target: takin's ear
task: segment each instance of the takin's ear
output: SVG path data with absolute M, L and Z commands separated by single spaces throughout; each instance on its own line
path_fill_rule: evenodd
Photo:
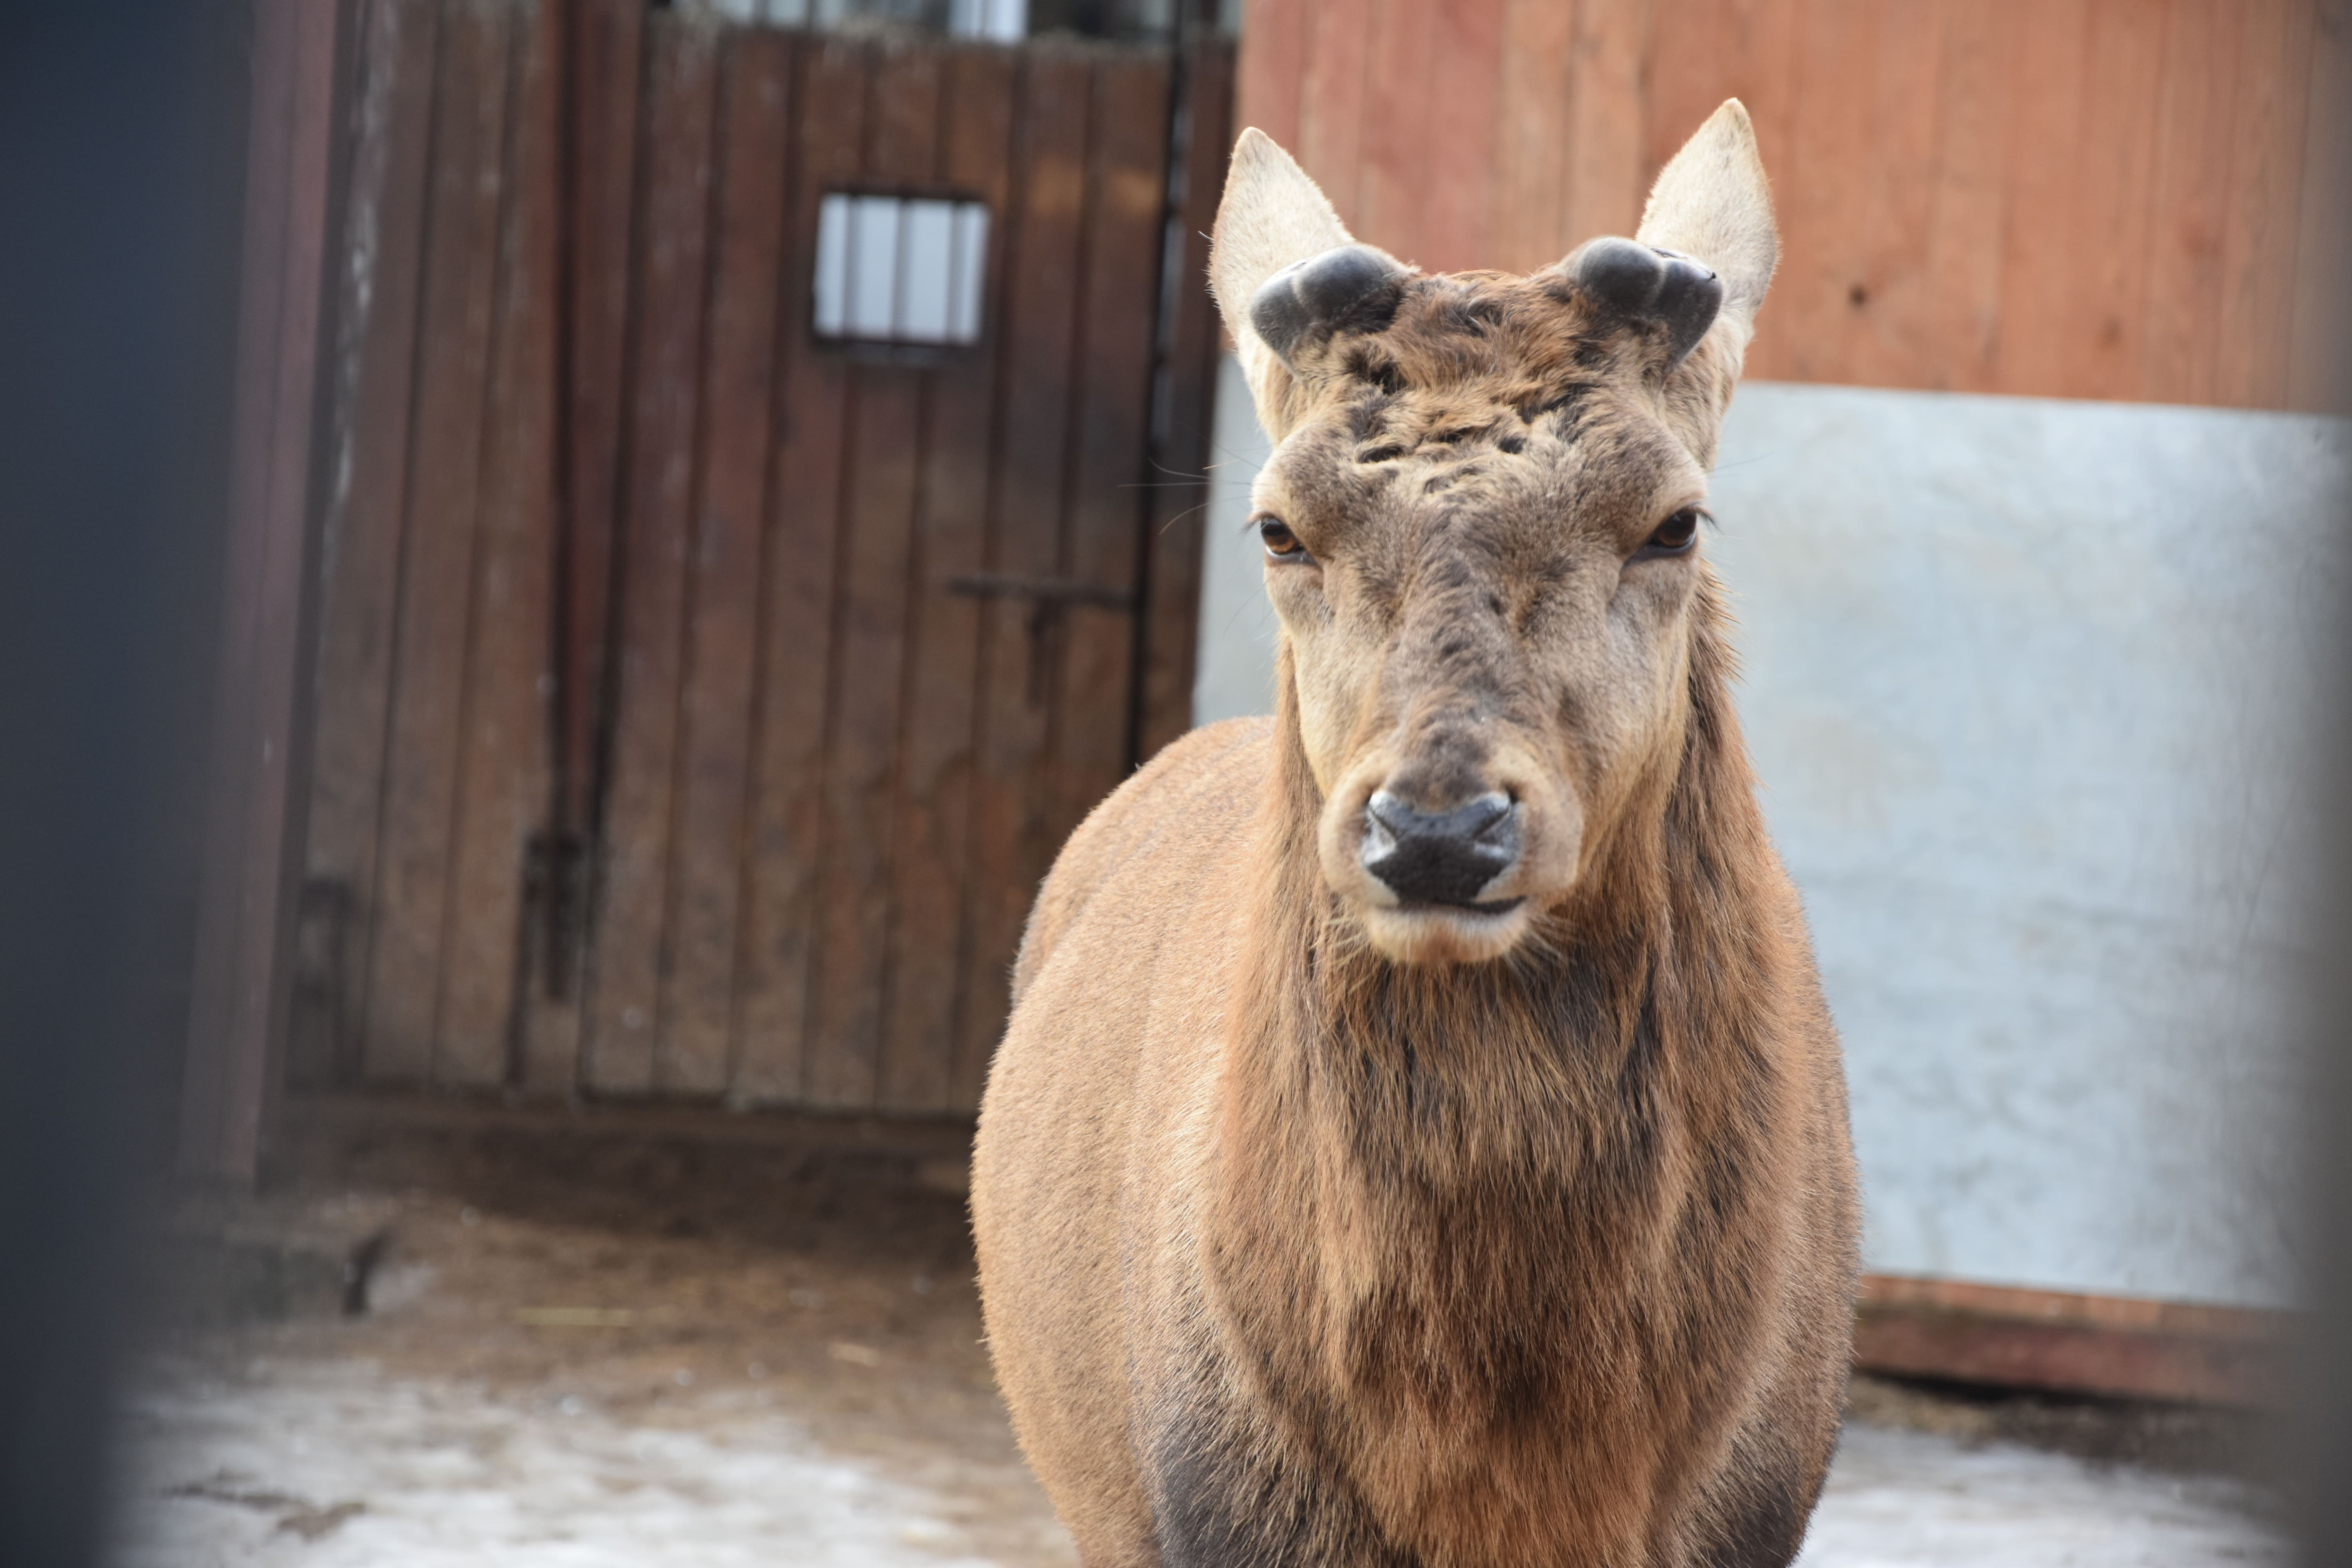
M 1261 290 L 1279 271 L 1354 242 L 1326 196 L 1287 153 L 1261 131 L 1244 129 L 1234 149 L 1213 236 L 1210 268 L 1212 287 L 1246 374 L 1262 425 L 1277 442 L 1286 434 L 1297 413 L 1289 405 L 1293 382 L 1280 353 L 1258 331 L 1252 310 Z
M 1748 115 L 1738 99 L 1726 100 L 1661 171 L 1651 194 L 1636 237 L 1643 245 L 1681 253 L 1715 270 L 1723 289 L 1717 322 L 1734 328 L 1732 364 L 1736 367 L 1753 331 L 1753 324 L 1778 262 L 1778 241 L 1769 187 Z

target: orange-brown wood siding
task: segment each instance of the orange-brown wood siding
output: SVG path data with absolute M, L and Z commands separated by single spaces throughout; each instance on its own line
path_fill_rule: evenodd
M 2343 406 L 2328 353 L 2341 305 L 2330 285 L 2352 221 L 2345 172 L 2315 151 L 2337 145 L 2352 89 L 2352 6 L 2340 0 L 1250 0 L 1244 19 L 1237 123 L 1258 125 L 1298 155 L 1359 236 L 1432 269 L 1538 268 L 1593 234 L 1632 232 L 1649 183 L 1683 138 L 1727 96 L 1747 102 L 1775 184 L 1784 243 L 1782 268 L 1748 363 L 1753 376 L 1903 387 L 2312 410 Z

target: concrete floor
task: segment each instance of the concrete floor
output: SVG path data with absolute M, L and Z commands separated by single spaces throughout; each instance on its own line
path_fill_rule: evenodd
M 889 1463 L 828 1451 L 789 1410 L 744 1388 L 683 1395 L 657 1413 L 619 1414 L 572 1398 L 518 1398 L 457 1384 L 393 1377 L 366 1363 L 260 1363 L 236 1379 L 190 1374 L 139 1398 L 136 1419 L 145 1455 L 128 1516 L 124 1568 L 639 1568 L 670 1563 L 701 1568 L 788 1564 L 816 1568 L 979 1568 L 984 1564 L 1071 1564 L 1076 1558 L 1019 1471 L 1000 1462 Z M 1807 1568 L 2232 1568 L 2286 1561 L 2282 1542 L 2236 1506 L 2231 1489 L 2002 1444 L 1976 1446 L 1938 1435 L 1857 1425 L 1850 1432 L 1801 1563 Z
M 394 1244 L 372 1283 L 369 1312 L 184 1327 L 161 1337 L 127 1401 L 121 1568 L 698 1568 L 784 1564 L 821 1568 L 1070 1568 L 1076 1557 L 1015 1451 L 981 1349 L 961 1199 L 910 1168 L 894 1186 L 885 1167 L 822 1168 L 783 1154 L 663 1150 L 583 1152 L 458 1150 L 347 1162 L 334 1184 L 281 1195 L 258 1217 L 310 1233 L 391 1234 Z M 1811 1568 L 2181 1568 L 2284 1563 L 2288 1554 L 2248 1491 L 2232 1483 L 2084 1460 L 2007 1441 L 1985 1412 L 1889 1385 L 1866 1385 L 1825 1496 L 1801 1563 Z

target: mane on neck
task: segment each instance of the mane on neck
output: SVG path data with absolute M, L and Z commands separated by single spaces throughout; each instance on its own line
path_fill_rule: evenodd
M 1256 1062 L 1300 1089 L 1319 1118 L 1336 1120 L 1364 1164 L 1447 1184 L 1511 1173 L 1539 1179 L 1642 1164 L 1654 1151 L 1659 1115 L 1727 1065 L 1707 1058 L 1717 1047 L 1738 1052 L 1775 942 L 1759 923 L 1753 883 L 1769 857 L 1728 687 L 1735 667 L 1711 579 L 1693 608 L 1685 740 L 1671 776 L 1616 824 L 1575 897 L 1542 921 L 1519 951 L 1490 963 L 1430 968 L 1399 966 L 1371 949 L 1322 881 L 1314 838 L 1323 801 L 1304 752 L 1287 648 L 1282 654 L 1273 765 L 1257 825 L 1259 864 L 1270 867 L 1247 924 L 1250 949 L 1236 1022 L 1256 1036 Z

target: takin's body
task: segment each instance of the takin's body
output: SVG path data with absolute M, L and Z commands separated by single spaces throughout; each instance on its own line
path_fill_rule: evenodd
M 1171 746 L 1098 808 L 1065 847 L 1032 913 L 975 1147 L 972 1204 L 990 1343 L 1021 1442 L 1089 1568 L 1484 1568 L 1487 1564 L 1761 1568 L 1794 1556 L 1836 1439 L 1850 1342 L 1856 1217 L 1842 1072 L 1795 896 L 1765 837 L 1730 700 L 1719 594 L 1692 552 L 1687 514 L 1744 337 L 1675 342 L 1678 321 L 1607 315 L 1607 279 L 1431 280 L 1349 250 L 1296 291 L 1341 325 L 1256 313 L 1259 409 L 1288 440 L 1260 487 L 1269 582 L 1286 622 L 1275 719 L 1218 724 Z M 1294 235 L 1219 278 L 1229 308 L 1286 260 L 1347 238 L 1286 158 L 1245 138 L 1218 240 L 1284 201 Z M 1398 867 L 1412 835 L 1481 867 L 1465 883 Z M 1736 104 L 1709 124 L 1715 162 L 1754 155 Z M 1517 359 L 1458 353 L 1462 321 L 1486 344 L 1538 343 Z
M 1091 1568 L 1350 1568 L 1357 1564 L 1781 1564 L 1793 1555 L 1836 1440 L 1850 1342 L 1854 1210 L 1843 1081 L 1793 897 L 1748 808 L 1729 810 L 1723 843 L 1692 842 L 1671 930 L 1629 931 L 1589 970 L 1577 953 L 1349 996 L 1346 959 L 1318 986 L 1274 892 L 1283 851 L 1274 725 L 1236 720 L 1186 737 L 1119 790 L 1072 837 L 1040 897 L 1016 972 L 1016 1009 L 991 1080 L 972 1180 L 990 1342 L 1024 1450 Z M 1304 1040 L 1244 1022 L 1277 994 L 1331 1021 Z

